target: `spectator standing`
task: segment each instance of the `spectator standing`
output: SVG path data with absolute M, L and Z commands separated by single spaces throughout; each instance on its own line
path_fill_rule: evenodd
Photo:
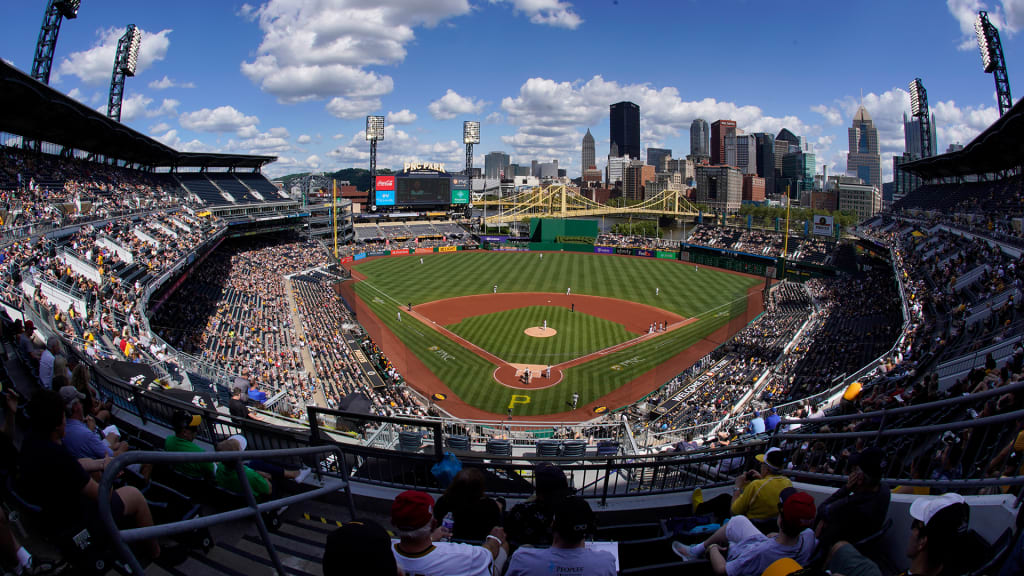
M 401 575 L 391 548 L 391 538 L 383 527 L 369 520 L 355 520 L 343 524 L 331 533 L 326 540 L 322 562 L 323 576 L 346 576 L 352 574 L 368 574 Z
M 452 538 L 460 540 L 483 541 L 492 528 L 502 524 L 501 511 L 497 503 L 484 495 L 485 477 L 482 471 L 476 468 L 463 468 L 456 475 L 452 483 L 443 495 L 438 499 L 434 508 L 434 516 L 439 524 L 448 512 L 453 514 L 454 526 L 452 530 Z
M 250 413 L 248 407 L 241 401 L 242 391 L 240 387 L 233 387 L 231 393 L 231 397 L 228 403 L 228 407 L 230 415 L 237 418 L 256 420 L 260 419 Z
M 52 389 L 52 384 L 54 372 L 54 365 L 55 359 L 60 351 L 60 340 L 56 335 L 52 335 L 47 339 L 46 348 L 41 354 L 39 364 L 39 376 L 42 386 L 46 389 Z
M 856 542 L 878 531 L 886 519 L 890 500 L 890 491 L 888 486 L 881 482 L 883 453 L 878 447 L 872 447 L 851 455 L 850 459 L 851 469 L 846 485 L 827 498 L 818 508 L 816 535 L 823 546 L 828 547 L 841 540 Z

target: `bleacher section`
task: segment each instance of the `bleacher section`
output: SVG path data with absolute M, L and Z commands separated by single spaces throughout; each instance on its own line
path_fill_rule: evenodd
M 218 187 L 232 196 L 238 203 L 249 203 L 262 202 L 264 200 L 256 196 L 240 181 L 232 174 L 208 174 L 208 178 Z
M 177 178 L 181 185 L 190 193 L 195 195 L 202 202 L 207 205 L 215 206 L 233 203 L 233 199 L 225 196 L 223 192 L 219 189 L 203 174 L 178 174 Z
M 288 195 L 280 190 L 263 176 L 258 174 L 242 173 L 236 173 L 235 176 L 244 184 L 249 188 L 257 192 L 264 197 L 267 201 L 278 200 L 286 200 L 290 199 Z

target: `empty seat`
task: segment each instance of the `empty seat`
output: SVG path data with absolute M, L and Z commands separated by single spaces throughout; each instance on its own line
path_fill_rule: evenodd
M 401 431 L 399 434 L 399 450 L 404 451 L 414 452 L 419 451 L 422 444 L 422 436 L 419 432 L 405 431 Z
M 447 447 L 454 450 L 470 450 L 470 440 L 468 436 L 464 435 L 450 435 L 446 437 L 445 442 Z
M 620 447 L 618 441 L 608 440 L 602 440 L 598 442 L 597 449 L 597 456 L 613 456 L 618 454 Z
M 581 457 L 585 454 L 587 445 L 585 441 L 581 440 L 568 440 L 563 442 L 562 447 L 562 457 Z
M 560 441 L 548 439 L 536 441 L 537 455 L 543 457 L 556 457 L 560 455 L 561 449 Z
M 511 456 L 512 452 L 512 446 L 510 441 L 506 439 L 488 439 L 486 446 L 486 451 L 488 454 L 502 456 Z

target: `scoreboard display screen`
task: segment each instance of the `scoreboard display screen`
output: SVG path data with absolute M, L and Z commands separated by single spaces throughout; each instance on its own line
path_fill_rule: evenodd
M 447 204 L 451 203 L 450 178 L 418 177 L 397 178 L 397 201 L 399 205 Z

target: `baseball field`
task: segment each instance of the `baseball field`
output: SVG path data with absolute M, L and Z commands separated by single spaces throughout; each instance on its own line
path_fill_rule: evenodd
M 412 256 L 372 258 L 351 265 L 354 279 L 343 289 L 359 320 L 413 387 L 426 395 L 444 394 L 438 405 L 455 415 L 470 418 L 503 418 L 511 407 L 514 416 L 558 420 L 585 420 L 636 401 L 721 344 L 760 312 L 760 278 L 670 260 L 577 253 L 503 253 L 470 251 Z M 575 410 L 570 402 L 574 392 L 580 395 Z

